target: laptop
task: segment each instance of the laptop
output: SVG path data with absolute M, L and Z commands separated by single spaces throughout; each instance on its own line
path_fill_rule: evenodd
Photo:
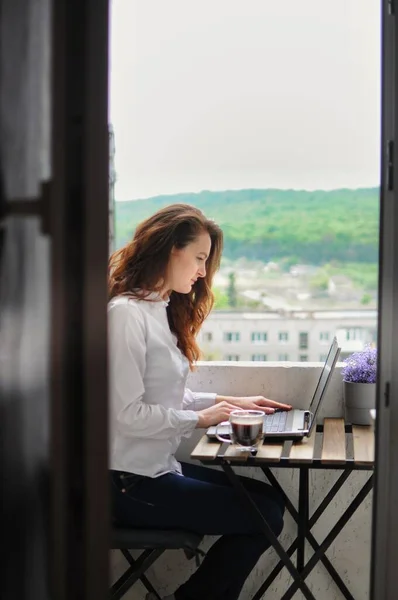
M 316 417 L 326 393 L 327 388 L 330 381 L 341 350 L 335 336 L 330 348 L 310 404 L 309 409 L 293 409 L 290 411 L 277 411 L 270 415 L 266 415 L 264 419 L 264 432 L 267 439 L 273 438 L 287 440 L 295 440 L 310 435 L 313 428 L 316 424 Z M 228 422 L 224 422 L 218 426 L 218 431 L 219 435 L 228 437 L 230 432 L 230 426 Z M 208 438 L 216 438 L 216 427 L 212 426 L 207 431 Z

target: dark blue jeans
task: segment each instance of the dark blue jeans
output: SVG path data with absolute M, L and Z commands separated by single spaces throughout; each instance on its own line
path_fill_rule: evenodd
M 222 537 L 213 544 L 199 568 L 175 593 L 176 600 L 237 600 L 244 583 L 260 557 L 269 546 L 269 542 L 261 532 L 252 516 L 243 506 L 241 500 L 231 485 L 225 473 L 197 465 L 182 463 L 183 476 L 171 473 L 155 478 L 132 476 L 115 471 L 111 471 L 112 487 L 113 515 L 117 523 L 128 526 L 156 528 L 185 529 L 205 535 L 221 535 Z M 284 507 L 282 498 L 269 484 L 241 476 L 242 481 L 277 537 L 282 532 Z

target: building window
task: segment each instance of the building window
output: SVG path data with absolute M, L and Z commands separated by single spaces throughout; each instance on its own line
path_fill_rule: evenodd
M 240 333 L 238 332 L 224 332 L 224 341 L 229 342 L 239 342 L 240 340 Z
M 278 335 L 279 342 L 287 342 L 288 340 L 288 332 L 279 332 L 279 337 Z
M 267 359 L 267 355 L 265 354 L 253 354 L 251 358 L 252 361 L 266 361 Z
M 299 349 L 308 349 L 308 333 L 304 332 L 300 332 L 299 335 Z
M 308 355 L 306 354 L 300 354 L 299 357 L 299 361 L 302 362 L 307 362 L 308 360 Z
M 353 329 L 348 329 L 346 332 L 346 340 L 349 341 L 363 341 L 364 337 L 364 330 L 361 328 L 351 328 Z
M 328 343 L 330 338 L 329 333 L 330 332 L 320 332 L 319 336 L 320 342 Z
M 224 360 L 229 361 L 238 361 L 240 360 L 240 356 L 237 354 L 229 354 L 224 357 Z
M 285 353 L 281 353 L 280 355 L 279 353 L 278 360 L 281 361 L 288 361 L 289 359 L 289 355 Z
M 252 344 L 253 343 L 262 343 L 267 342 L 267 333 L 265 332 L 252 332 L 251 337 Z
M 211 332 L 204 332 L 203 335 L 203 341 L 208 342 L 212 342 L 213 338 L 213 333 Z

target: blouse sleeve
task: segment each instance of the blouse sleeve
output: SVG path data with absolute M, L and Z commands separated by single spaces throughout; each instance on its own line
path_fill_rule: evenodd
M 212 406 L 215 404 L 217 393 L 199 392 L 192 392 L 189 388 L 185 388 L 184 396 L 183 401 L 183 408 L 186 410 L 190 410 L 199 411 Z
M 109 354 L 111 419 L 124 434 L 134 437 L 150 437 L 156 439 L 165 439 L 177 435 L 186 435 L 192 432 L 198 421 L 198 416 L 193 410 L 179 410 L 168 408 L 158 404 L 148 404 L 142 401 L 145 390 L 144 385 L 144 376 L 146 365 L 146 331 L 145 322 L 142 314 L 136 306 L 121 304 L 112 307 L 108 313 L 109 343 Z

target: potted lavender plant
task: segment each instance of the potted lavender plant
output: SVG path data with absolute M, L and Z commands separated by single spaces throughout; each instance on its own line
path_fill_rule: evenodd
M 346 422 L 358 425 L 367 425 L 371 424 L 370 409 L 375 409 L 377 367 L 377 349 L 368 345 L 361 351 L 355 352 L 344 361 L 344 366 L 342 370 L 344 391 L 345 413 Z

